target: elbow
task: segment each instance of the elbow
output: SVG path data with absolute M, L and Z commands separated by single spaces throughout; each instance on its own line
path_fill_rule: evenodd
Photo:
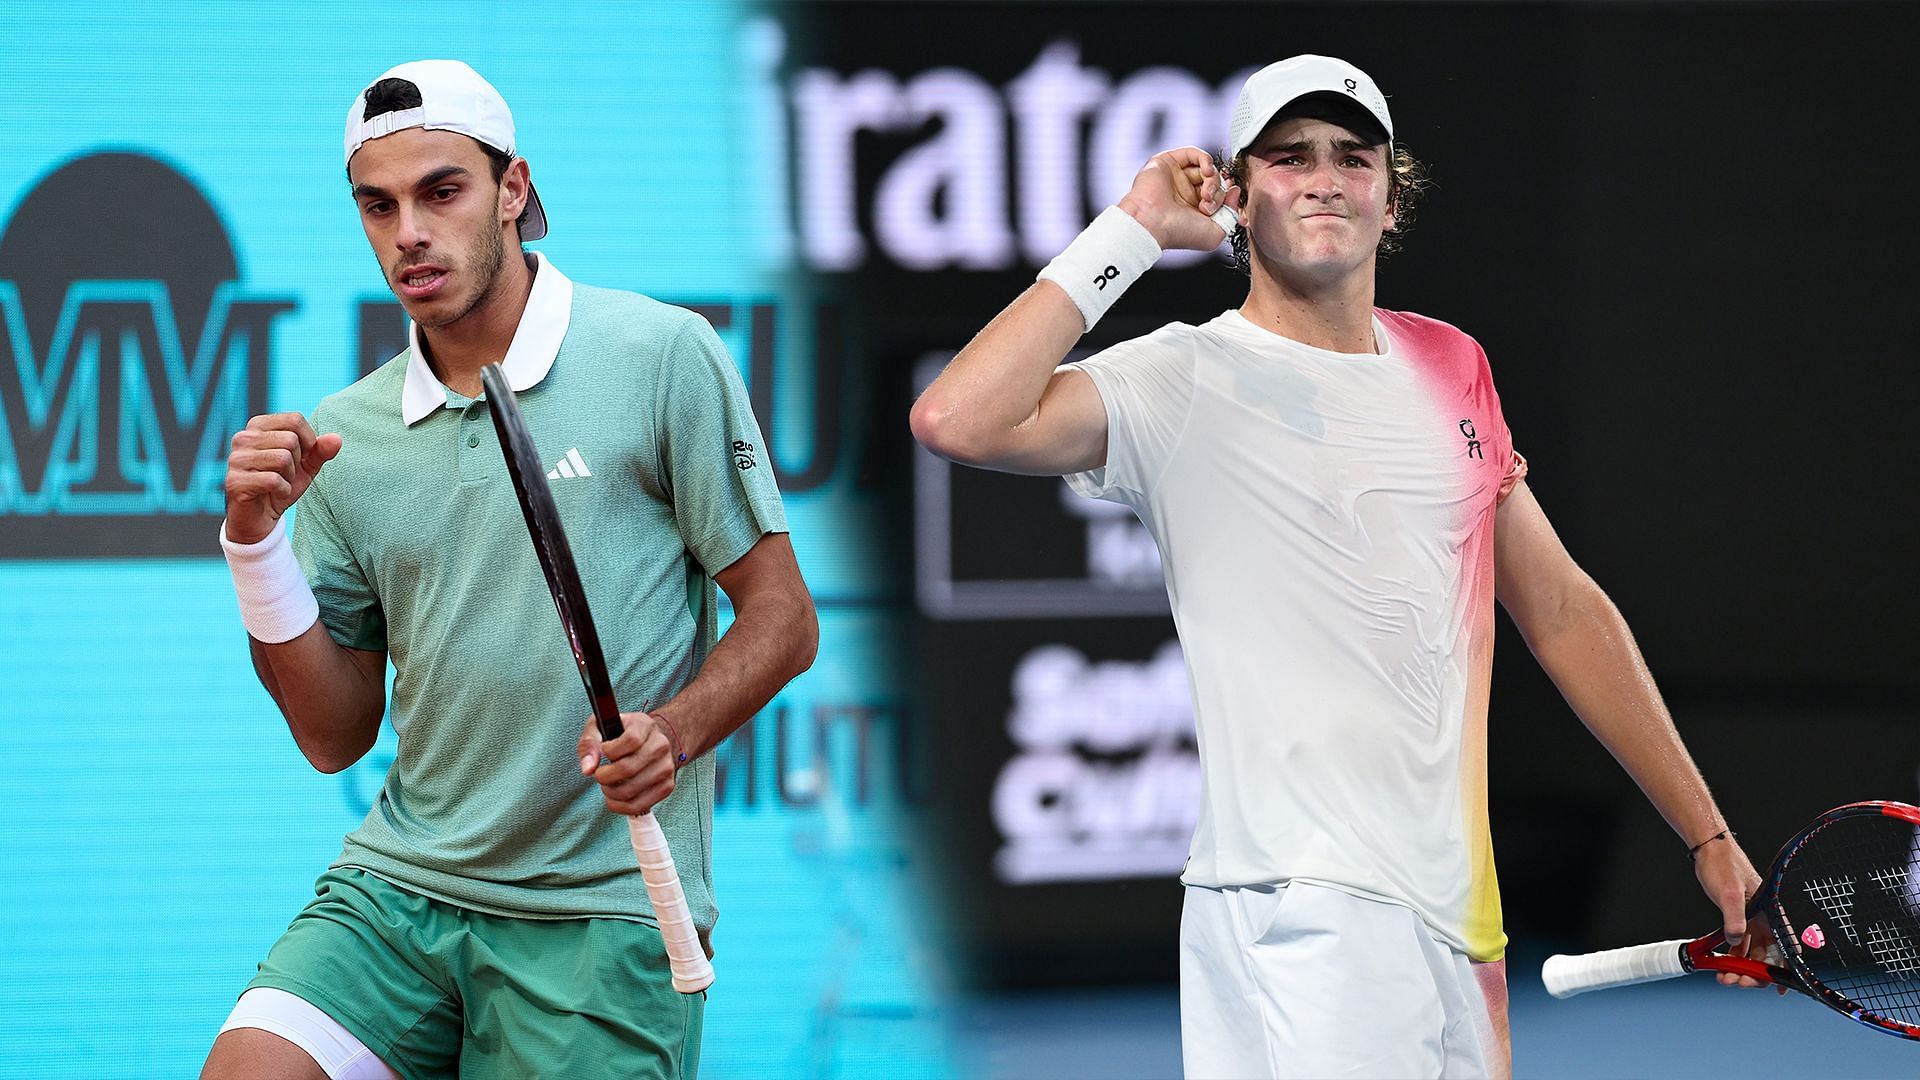
M 957 405 L 930 389 L 917 400 L 910 413 L 909 422 L 914 439 L 929 451 L 941 457 L 964 464 L 977 464 L 985 460 L 990 450 L 960 417 Z
M 316 730 L 298 719 L 291 713 L 286 713 L 289 727 L 303 756 L 316 771 L 330 775 L 339 773 L 356 764 L 371 750 L 377 739 L 382 713 L 375 713 L 370 722 L 365 719 L 346 729 Z
M 943 457 L 952 457 L 946 448 L 951 438 L 951 411 L 930 389 L 915 402 L 910 412 L 909 425 L 915 440 L 929 451 Z
M 302 743 L 301 748 L 303 754 L 311 766 L 320 773 L 330 775 L 339 773 L 355 764 L 363 757 L 370 746 L 356 750 L 346 748 L 309 746 Z
M 1602 630 L 1620 619 L 1618 612 L 1604 591 L 1585 572 L 1576 572 L 1549 594 L 1518 610 L 1508 608 L 1529 647 L 1537 654 L 1557 641 Z
M 816 610 L 809 596 L 804 598 L 800 615 L 797 621 L 797 632 L 789 681 L 808 671 L 817 658 L 819 643 L 819 628 Z
M 356 762 L 358 758 L 334 757 L 328 756 L 308 751 L 303 751 L 311 766 L 320 773 L 328 775 L 338 774 L 346 769 Z

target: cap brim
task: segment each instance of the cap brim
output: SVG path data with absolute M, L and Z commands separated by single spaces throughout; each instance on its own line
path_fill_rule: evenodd
M 528 203 L 523 212 L 520 224 L 520 241 L 524 243 L 540 240 L 547 234 L 548 224 L 543 205 L 535 189 L 530 184 Z
M 1262 131 L 1284 118 L 1306 117 L 1338 124 L 1363 137 L 1378 143 L 1391 143 L 1392 137 L 1378 117 L 1361 102 L 1345 94 L 1329 90 L 1314 90 L 1301 94 L 1277 109 L 1262 127 Z

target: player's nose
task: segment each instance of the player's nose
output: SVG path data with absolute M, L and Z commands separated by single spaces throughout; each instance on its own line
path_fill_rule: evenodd
M 1321 165 L 1315 167 L 1307 177 L 1306 191 L 1309 196 L 1325 200 L 1339 197 L 1342 193 L 1333 170 L 1329 166 Z
M 403 205 L 396 210 L 396 230 L 394 236 L 394 244 L 403 251 L 427 246 L 428 240 L 424 219 L 410 207 Z

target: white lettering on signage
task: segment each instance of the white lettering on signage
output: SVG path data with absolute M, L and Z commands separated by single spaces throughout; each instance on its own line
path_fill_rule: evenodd
M 1250 68 L 1214 85 L 1185 68 L 1153 67 L 1122 77 L 1082 63 L 1078 43 L 1058 40 L 1045 46 L 1027 69 L 999 88 L 964 68 L 938 67 L 904 78 L 875 68 L 845 73 L 806 67 L 781 80 L 786 40 L 778 23 L 763 17 L 745 25 L 741 54 L 747 68 L 747 140 L 759 160 L 791 157 L 796 167 L 791 192 L 778 168 L 761 188 L 793 200 L 767 218 L 770 227 L 799 234 L 769 238 L 763 249 L 774 256 L 797 254 L 812 270 L 845 271 L 861 267 L 875 244 L 891 261 L 910 269 L 1006 270 L 1022 261 L 1037 268 L 1059 253 L 1100 209 L 1119 200 L 1150 155 L 1180 144 L 1216 148 L 1224 143 L 1228 113 Z M 907 134 L 925 128 L 925 137 L 883 167 L 873 193 L 870 237 L 863 231 L 856 146 L 862 133 Z M 1191 265 L 1209 257 L 1205 252 L 1171 251 L 1162 256 L 1161 266 Z
M 1090 661 L 1076 649 L 1055 643 L 1031 650 L 1016 667 L 1012 676 L 1014 703 L 1007 729 L 1020 751 L 1002 768 L 993 792 L 992 817 L 1006 841 L 995 861 L 1001 879 L 1014 883 L 1167 875 L 1180 871 L 1199 808 L 1200 774 L 1193 739 L 1193 716 L 1185 669 L 1178 642 L 1167 642 L 1148 661 Z

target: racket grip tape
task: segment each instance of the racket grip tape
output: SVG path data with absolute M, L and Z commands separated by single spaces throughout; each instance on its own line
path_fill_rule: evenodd
M 643 878 L 670 961 L 673 985 L 682 994 L 691 994 L 705 990 L 714 980 L 714 973 L 694 925 L 666 838 L 656 818 L 649 812 L 629 818 L 630 837 L 641 867 Z
M 1673 978 L 1688 973 L 1682 958 L 1687 939 L 1672 940 L 1579 955 L 1553 955 L 1542 965 L 1542 980 L 1551 996 L 1562 998 L 1585 992 Z

